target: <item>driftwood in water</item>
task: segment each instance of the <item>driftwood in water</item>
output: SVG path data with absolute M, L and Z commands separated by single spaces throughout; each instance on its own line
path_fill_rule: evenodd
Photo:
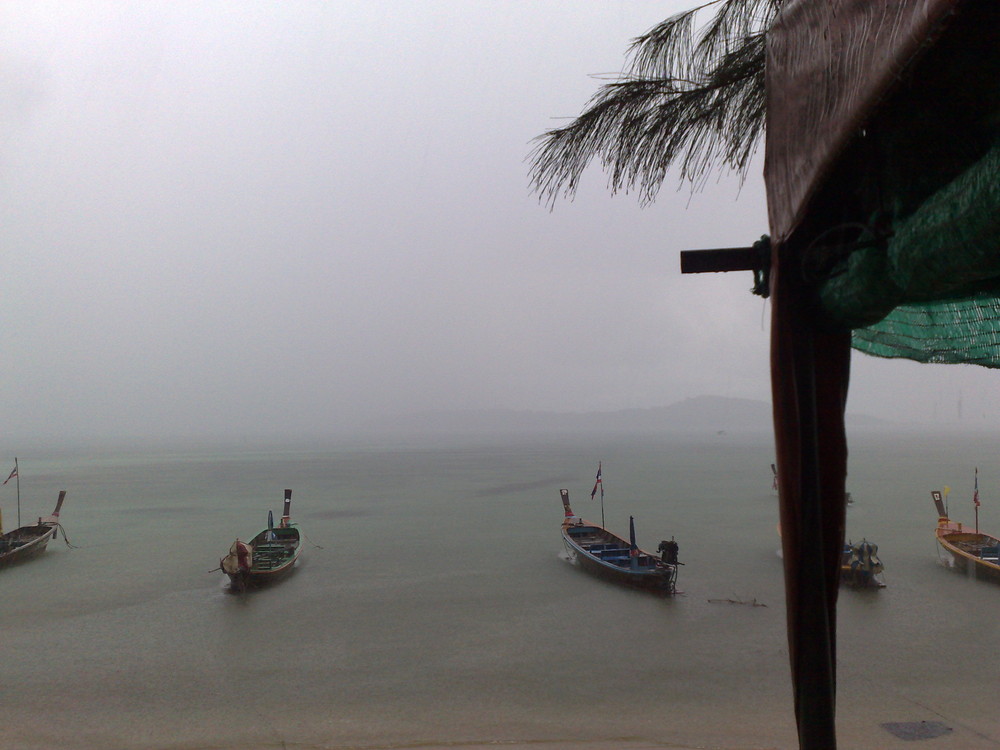
M 749 601 L 738 599 L 727 598 L 729 599 L 708 599 L 708 603 L 723 603 L 744 605 L 756 607 L 768 607 L 765 603 L 759 601 L 755 598 Z

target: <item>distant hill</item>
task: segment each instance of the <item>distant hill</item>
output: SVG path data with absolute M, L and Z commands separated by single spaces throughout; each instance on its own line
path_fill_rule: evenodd
M 486 410 L 443 410 L 416 412 L 382 420 L 368 427 L 380 431 L 459 433 L 592 432 L 672 432 L 771 431 L 773 427 L 771 405 L 767 402 L 749 399 L 714 396 L 697 396 L 662 407 L 611 411 L 577 412 L 526 411 L 500 409 Z M 869 416 L 849 414 L 848 421 L 851 428 L 878 427 L 886 422 Z
M 372 426 L 379 429 L 418 430 L 448 432 L 463 431 L 519 432 L 530 431 L 671 431 L 770 430 L 772 426 L 770 403 L 756 400 L 710 396 L 699 396 L 662 407 L 579 413 L 503 410 L 484 410 L 428 411 L 399 416 Z

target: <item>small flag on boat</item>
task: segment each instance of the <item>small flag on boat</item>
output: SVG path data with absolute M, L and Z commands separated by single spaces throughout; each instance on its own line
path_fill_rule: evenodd
M 16 463 L 14 468 L 11 472 L 7 478 L 2 484 L 4 485 L 12 479 L 18 476 L 18 469 Z
M 601 491 L 602 500 L 604 496 L 602 480 L 602 473 L 601 462 L 599 462 L 599 467 L 596 476 L 596 480 L 591 494 L 591 498 L 594 499 L 595 496 L 599 487 Z
M 773 462 L 771 466 L 773 476 L 772 483 L 772 490 L 778 490 L 778 476 L 776 466 Z
M 980 507 L 979 493 L 978 488 L 978 467 L 975 468 L 975 473 L 974 494 L 973 499 L 975 507 Z

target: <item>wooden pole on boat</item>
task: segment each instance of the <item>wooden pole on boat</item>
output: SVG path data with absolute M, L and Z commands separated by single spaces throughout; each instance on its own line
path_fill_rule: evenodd
M 573 516 L 574 514 L 571 508 L 569 500 L 569 489 L 561 489 L 559 490 L 564 510 L 564 517 L 568 518 Z
M 20 508 L 19 476 L 18 459 L 15 456 L 15 473 L 17 493 L 17 514 L 18 522 L 17 526 L 19 529 L 21 525 Z
M 629 553 L 630 561 L 630 567 L 633 571 L 638 568 L 638 549 L 636 541 L 635 527 L 634 522 L 634 517 L 630 515 L 630 520 L 629 524 L 630 532 L 630 549 Z
M 975 467 L 974 494 L 973 501 L 974 499 L 975 520 L 976 534 L 979 534 L 978 523 L 978 511 L 980 505 L 978 487 L 978 467 Z
M 292 491 L 291 489 L 284 489 L 284 505 L 282 518 L 280 523 L 281 527 L 287 527 L 290 522 L 290 507 Z
M 67 491 L 65 490 L 60 490 L 58 494 L 56 506 L 52 514 L 52 517 L 58 519 L 61 511 L 61 508 L 64 502 Z

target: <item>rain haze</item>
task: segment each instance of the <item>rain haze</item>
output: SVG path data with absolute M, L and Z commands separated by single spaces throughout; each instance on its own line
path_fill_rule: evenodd
M 691 2 L 439 2 L 418 3 L 7 2 L 0 10 L 0 160 L 4 362 L 0 401 L 7 441 L 58 434 L 79 437 L 321 434 L 390 423 L 395 415 L 430 410 L 604 411 L 662 406 L 702 394 L 768 400 L 768 303 L 750 294 L 750 273 L 681 277 L 677 255 L 684 249 L 748 245 L 767 231 L 761 148 L 746 180 L 723 173 L 696 192 L 669 177 L 655 203 L 643 209 L 635 195 L 611 195 L 599 167 L 589 170 L 575 199 L 549 207 L 530 191 L 527 160 L 535 137 L 577 115 L 606 76 L 623 70 L 628 41 Z M 982 370 L 874 360 L 857 355 L 848 410 L 890 419 L 993 422 L 1000 413 L 993 374 Z

